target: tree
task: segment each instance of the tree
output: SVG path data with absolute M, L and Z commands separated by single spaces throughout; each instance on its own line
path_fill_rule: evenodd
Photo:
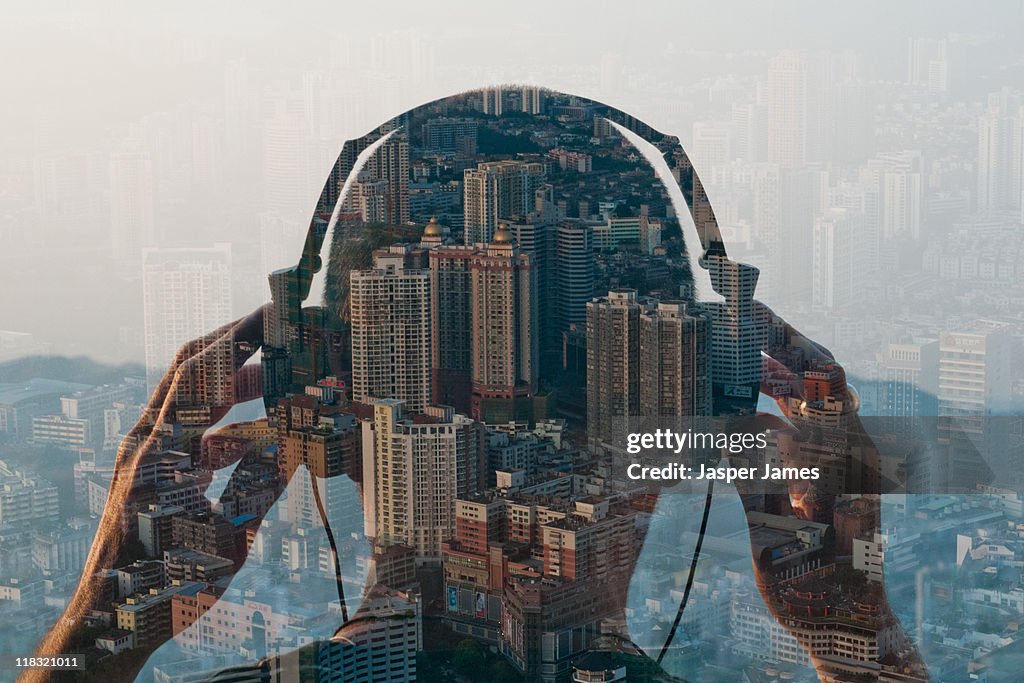
M 454 666 L 459 673 L 465 676 L 472 676 L 481 672 L 485 664 L 485 660 L 480 645 L 476 640 L 470 639 L 464 639 L 458 643 L 453 660 Z

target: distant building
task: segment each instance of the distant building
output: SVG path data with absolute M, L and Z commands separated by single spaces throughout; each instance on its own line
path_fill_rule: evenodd
M 86 420 L 89 425 L 89 438 L 96 442 L 105 435 L 105 428 L 106 412 L 117 404 L 122 404 L 130 399 L 132 395 L 132 389 L 127 383 L 115 386 L 107 385 L 95 387 L 89 390 L 75 392 L 61 397 L 61 413 L 65 418 Z
M 46 444 L 68 449 L 77 449 L 84 448 L 91 440 L 90 424 L 88 420 L 65 417 L 61 415 L 46 415 L 32 418 L 32 441 L 38 444 Z
M 808 76 L 809 66 L 806 52 L 785 49 L 769 61 L 766 91 L 768 122 L 768 160 L 781 165 L 802 164 L 808 159 Z
M 881 361 L 881 370 L 883 414 L 894 417 L 913 418 L 937 416 L 938 400 L 939 342 L 933 339 L 889 344 Z
M 1000 322 L 982 321 L 971 329 L 942 334 L 939 341 L 938 399 L 938 443 L 948 446 L 949 462 L 943 464 L 945 480 L 951 486 L 973 489 L 976 483 L 989 483 L 995 472 L 1006 472 L 1010 463 L 1007 457 L 1009 450 L 1000 438 L 993 416 L 1010 414 L 1012 393 L 1011 380 L 1013 374 L 1011 362 L 1013 341 L 1010 326 Z
M 911 575 L 921 563 L 915 548 L 919 536 L 915 534 L 903 535 L 897 534 L 895 529 L 884 531 L 870 531 L 853 540 L 852 549 L 852 565 L 854 569 L 864 572 L 869 580 L 878 583 L 883 583 L 887 571 L 894 575 Z
M 35 534 L 32 543 L 32 559 L 37 568 L 45 575 L 50 576 L 65 573 L 76 574 L 80 572 L 85 563 L 92 541 L 94 531 L 92 527 L 83 525 L 78 528 L 65 527 L 45 533 Z
M 0 603 L 9 602 L 20 608 L 32 607 L 36 608 L 43 603 L 45 588 L 43 580 L 22 580 L 12 577 L 0 581 Z
M 66 394 L 90 389 L 89 385 L 39 378 L 34 378 L 24 382 L 0 384 L 0 432 L 26 438 L 31 435 L 33 417 L 58 413 L 60 409 L 60 397 Z
M 463 180 L 465 244 L 489 243 L 500 221 L 523 217 L 534 209 L 535 191 L 544 180 L 546 171 L 542 163 L 509 160 L 478 163 L 477 169 L 466 169 Z
M 987 109 L 978 120 L 978 143 L 977 208 L 981 211 L 1020 210 L 1022 203 L 1022 181 L 1024 175 L 1024 96 L 1018 91 L 1008 88 L 989 95 Z
M 59 495 L 57 487 L 47 481 L 30 474 L 8 468 L 4 462 L 0 461 L 0 525 L 26 525 L 37 527 L 58 523 L 60 514 Z
M 422 145 L 424 150 L 443 154 L 470 157 L 475 155 L 476 151 L 479 123 L 478 119 L 441 117 L 430 119 L 422 125 L 421 132 Z
M 410 220 L 409 201 L 409 144 L 407 136 L 398 131 L 381 144 L 360 170 L 355 188 L 345 199 L 345 210 L 357 212 L 364 221 L 397 225 L 406 224 Z
M 834 208 L 815 220 L 813 228 L 812 251 L 812 285 L 811 300 L 814 305 L 830 310 L 848 306 L 855 302 L 860 291 L 865 273 L 869 271 L 867 258 L 869 245 L 865 235 L 865 223 L 862 216 L 849 209 Z
M 187 342 L 199 339 L 232 319 L 231 271 L 233 267 L 230 244 L 218 244 L 211 248 L 149 249 L 143 250 L 143 304 L 145 339 L 145 361 L 149 394 L 153 392 L 181 346 Z M 209 404 L 226 405 L 233 403 L 234 369 L 229 359 L 215 358 L 206 363 L 204 387 L 195 389 L 212 392 L 207 397 Z

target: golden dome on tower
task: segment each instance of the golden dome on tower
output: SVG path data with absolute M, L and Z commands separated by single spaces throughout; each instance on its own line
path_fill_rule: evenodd
M 493 236 L 491 242 L 498 244 L 505 244 L 514 242 L 515 238 L 512 232 L 508 230 L 506 225 L 502 222 L 498 227 Z
M 424 230 L 424 236 L 442 236 L 444 231 L 442 225 L 438 223 L 436 217 L 432 217 Z

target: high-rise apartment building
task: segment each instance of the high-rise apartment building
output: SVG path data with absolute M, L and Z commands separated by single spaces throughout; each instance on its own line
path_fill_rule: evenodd
M 500 221 L 524 216 L 533 210 L 535 203 L 535 193 L 545 177 L 545 168 L 543 163 L 513 160 L 482 162 L 474 169 L 465 169 L 463 179 L 465 244 L 489 243 Z
M 359 171 L 357 178 L 344 200 L 346 210 L 359 213 L 364 221 L 397 225 L 406 223 L 410 220 L 409 197 L 409 139 L 403 132 L 396 132 L 380 145 Z
M 1005 422 L 993 417 L 1008 413 L 1011 399 L 1011 363 L 1012 343 L 1011 328 L 1005 323 L 981 320 L 971 330 L 942 334 L 939 341 L 938 404 L 938 442 L 948 447 L 948 462 L 944 465 L 945 471 L 939 473 L 939 483 L 946 481 L 955 488 L 965 487 L 973 490 L 975 484 L 990 481 L 994 473 L 1007 470 L 1007 447 L 1000 439 Z
M 470 266 L 475 250 L 472 246 L 444 245 L 430 249 L 429 256 L 431 287 L 431 339 L 432 399 L 435 404 L 453 406 L 459 411 L 467 414 L 470 410 L 470 397 L 472 358 L 472 325 L 473 305 Z
M 556 328 L 555 319 L 556 314 L 555 297 L 555 225 L 539 219 L 532 218 L 527 220 L 509 223 L 505 226 L 512 234 L 522 253 L 529 254 L 537 275 L 537 295 L 540 354 L 543 363 L 548 363 L 547 367 L 559 364 L 561 354 L 561 336 Z
M 946 92 L 948 85 L 948 73 L 949 69 L 947 56 L 948 48 L 946 39 L 910 38 L 908 41 L 907 82 L 913 85 L 924 86 L 930 91 L 938 93 Z
M 210 248 L 146 249 L 143 253 L 143 290 L 145 357 L 148 391 L 152 392 L 166 371 L 177 350 L 185 343 L 202 337 L 231 320 L 232 302 L 231 277 L 232 257 L 230 244 L 217 244 Z M 208 367 L 205 384 L 217 395 L 210 397 L 210 405 L 228 405 L 233 397 L 225 395 L 233 390 L 233 367 Z
M 379 398 L 394 398 L 405 401 L 408 411 L 421 412 L 431 401 L 431 278 L 425 251 L 406 245 L 395 245 L 374 254 L 372 269 L 350 272 L 350 297 L 352 328 L 352 400 L 368 403 Z
M 1017 210 L 1021 209 L 1024 172 L 1024 96 L 1018 91 L 1006 88 L 989 96 L 987 109 L 978 120 L 978 169 L 977 208 L 982 211 Z
M 153 164 L 149 154 L 139 150 L 128 150 L 112 155 L 109 163 L 111 200 L 111 214 L 110 218 L 112 251 L 116 260 L 131 264 L 137 268 L 143 249 L 154 246 L 156 235 L 155 186 L 153 175 Z
M 869 251 L 862 216 L 850 209 L 833 208 L 814 221 L 812 247 L 812 285 L 811 300 L 814 305 L 830 310 L 847 306 L 854 302 L 862 284 L 862 279 L 866 273 Z
M 23 472 L 11 470 L 0 463 L 0 524 L 15 526 L 23 524 L 32 525 L 40 525 L 55 524 L 60 517 L 59 494 L 57 487 L 45 480 Z
M 441 154 L 451 154 L 468 157 L 475 154 L 478 136 L 479 123 L 478 119 L 441 117 L 430 119 L 422 125 L 421 130 L 422 143 L 424 150 Z
M 942 335 L 939 342 L 939 376 L 938 395 L 940 415 L 967 418 L 978 418 L 991 416 L 1007 409 L 1011 395 L 1011 384 L 1010 359 L 1012 340 L 1009 326 L 1002 323 L 982 321 L 969 331 L 947 333 Z
M 769 121 L 768 130 L 768 160 L 781 165 L 801 164 L 807 160 L 808 126 L 808 60 L 805 53 L 792 50 L 785 50 L 772 58 L 769 64 L 766 95 Z
M 881 363 L 881 374 L 883 397 L 882 411 L 884 415 L 905 418 L 917 418 L 935 416 L 938 406 L 937 398 L 939 359 L 939 344 L 937 340 L 915 340 L 902 343 L 889 343 Z
M 310 477 L 317 477 L 316 491 L 311 481 L 304 478 L 290 486 L 282 517 L 294 525 L 308 529 L 321 526 L 320 504 L 329 520 L 338 520 L 358 513 L 358 503 L 346 489 L 352 485 L 341 475 L 350 474 L 357 461 L 359 443 L 357 426 L 352 415 L 321 419 L 317 425 L 290 429 L 280 438 L 279 445 L 280 468 L 290 476 L 299 466 L 305 466 Z
M 761 353 L 767 345 L 769 321 L 764 309 L 755 304 L 753 297 L 759 274 L 758 268 L 730 260 L 723 255 L 710 253 L 705 257 L 714 290 L 723 297 L 722 301 L 705 304 L 704 308 L 711 316 L 711 372 L 716 415 L 736 409 L 747 410 L 758 395 L 762 374 L 762 362 Z
M 486 458 L 485 434 L 482 425 L 449 408 L 429 407 L 425 417 L 414 420 L 405 415 L 403 401 L 384 399 L 373 404 L 373 418 L 363 424 L 363 478 L 366 501 L 366 534 L 384 546 L 398 544 L 414 547 L 420 561 L 435 562 L 441 559 L 441 545 L 455 530 L 454 499 L 474 493 L 483 486 L 483 463 Z
M 472 368 L 472 413 L 476 419 L 498 423 L 530 415 L 529 401 L 536 392 L 539 378 L 539 347 L 537 275 L 531 255 L 521 251 L 512 233 L 501 224 L 488 245 L 474 254 L 470 263 L 471 292 Z
M 483 113 L 497 116 L 501 116 L 503 112 L 504 102 L 504 88 L 501 86 L 492 86 L 482 90 L 482 109 Z
M 374 179 L 368 172 L 362 171 L 350 188 L 351 193 L 348 202 L 354 212 L 358 213 L 362 221 L 367 223 L 382 224 L 389 223 L 391 218 L 391 197 L 389 191 L 389 181 L 385 179 Z
M 555 289 L 552 298 L 556 307 L 554 317 L 557 333 L 567 332 L 571 324 L 584 325 L 587 319 L 587 304 L 594 295 L 594 255 L 593 232 L 589 226 L 575 221 L 562 221 L 555 230 L 554 271 L 551 280 Z
M 375 683 L 417 680 L 417 658 L 422 648 L 422 617 L 419 596 L 402 593 L 379 585 L 363 598 L 360 607 L 361 619 L 346 629 L 344 637 L 318 643 L 315 654 L 319 681 L 323 683 Z
M 640 357 L 639 380 L 640 408 L 642 415 L 675 416 L 710 416 L 712 407 L 712 390 L 710 368 L 710 320 L 704 313 L 690 313 L 684 303 L 663 301 L 647 312 L 641 314 L 639 320 L 639 351 Z
M 395 134 L 384 143 L 371 158 L 367 166 L 374 178 L 388 180 L 388 223 L 403 224 L 410 220 L 409 207 L 409 145 L 408 138 L 400 132 Z
M 604 297 L 594 299 L 587 306 L 587 436 L 593 443 L 611 440 L 620 431 L 614 419 L 640 415 L 639 390 L 640 365 L 639 346 L 639 319 L 642 307 L 634 290 L 612 290 Z
M 688 312 L 685 304 L 638 297 L 634 290 L 612 290 L 604 297 L 595 298 L 587 305 L 587 416 L 588 436 L 593 444 L 612 441 L 621 431 L 622 426 L 614 421 L 633 416 L 706 416 L 711 414 L 712 402 L 710 329 L 710 318 L 703 313 Z

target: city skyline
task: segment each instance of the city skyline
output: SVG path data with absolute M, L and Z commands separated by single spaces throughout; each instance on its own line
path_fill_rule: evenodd
M 212 668 L 251 666 L 254 677 L 287 670 L 301 655 L 339 676 L 468 676 L 459 656 L 492 666 L 495 678 L 558 680 L 644 666 L 636 655 L 656 656 L 685 590 L 690 599 L 663 665 L 666 676 L 771 668 L 797 680 L 864 675 L 890 680 L 955 679 L 971 670 L 998 675 L 1018 641 L 1008 622 L 1019 605 L 1020 431 L 1013 423 L 1022 399 L 1020 307 L 1024 94 L 1005 31 L 968 18 L 953 27 L 947 7 L 919 27 L 896 19 L 855 44 L 778 37 L 700 48 L 701 40 L 651 42 L 647 60 L 623 34 L 593 34 L 560 63 L 535 36 L 523 38 L 516 65 L 449 21 L 312 46 L 304 57 L 276 65 L 199 37 L 168 52 L 178 65 L 206 65 L 211 80 L 189 105 L 153 104 L 146 90 L 100 134 L 78 142 L 18 145 L 3 170 L 0 235 L 12 238 L 3 273 L 26 284 L 26 302 L 74 301 L 60 326 L 13 301 L 0 327 L 1 394 L 0 607 L 20 629 L 10 644 L 28 652 L 70 603 L 91 542 L 116 520 L 132 544 L 101 548 L 83 649 L 97 668 L 147 657 L 164 681 L 183 680 L 182 656 Z M 618 480 L 615 442 L 627 418 L 744 413 L 759 395 L 794 424 L 729 464 L 754 467 L 815 464 L 823 475 L 812 491 L 718 486 L 704 549 L 686 576 L 705 494 L 659 495 Z M 682 137 L 653 141 L 668 170 L 654 172 L 614 124 L 648 133 L 641 119 Z M 39 350 L 140 363 L 122 368 L 26 358 Z M 696 302 L 688 274 L 698 256 L 721 300 Z M 539 88 L 543 81 L 628 108 L 606 119 L 598 101 Z M 117 453 L 142 455 L 129 479 L 114 474 Z M 52 259 L 61 281 L 43 285 L 30 265 Z M 493 85 L 439 100 L 471 83 Z M 348 642 L 330 639 L 348 621 Z M 667 196 L 677 184 L 688 207 Z

